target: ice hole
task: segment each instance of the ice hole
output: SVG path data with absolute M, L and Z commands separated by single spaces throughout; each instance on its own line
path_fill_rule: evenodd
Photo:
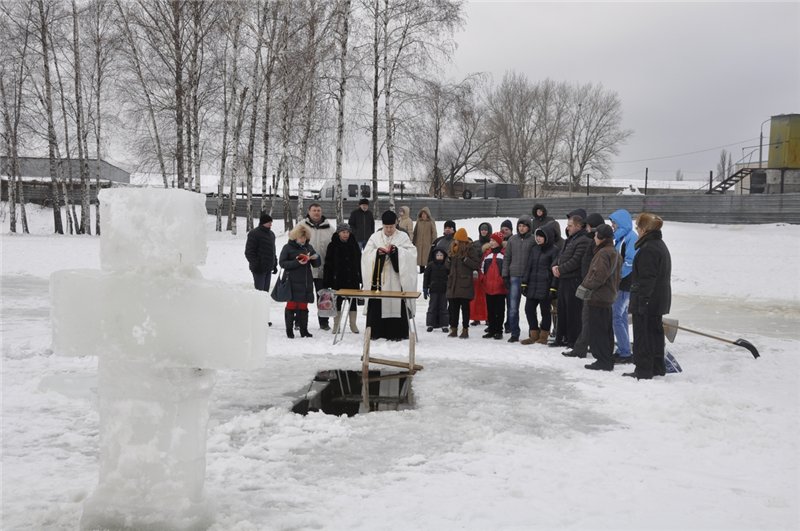
M 369 381 L 368 408 L 364 405 L 364 398 L 362 394 L 362 371 L 335 369 L 322 371 L 317 374 L 292 407 L 292 412 L 303 415 L 313 412 L 322 412 L 326 414 L 353 416 L 360 413 L 379 411 L 394 411 L 414 408 L 412 385 L 413 376 L 406 371 L 369 371 L 368 376 Z

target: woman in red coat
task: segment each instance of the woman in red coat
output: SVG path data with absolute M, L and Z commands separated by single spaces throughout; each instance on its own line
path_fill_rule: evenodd
M 473 326 L 479 325 L 481 321 L 488 321 L 485 293 L 482 286 L 479 272 L 475 272 L 473 276 L 474 297 L 470 302 L 470 316 L 473 321 L 469 324 Z M 492 230 L 491 224 L 484 222 L 479 225 L 479 239 L 473 243 L 479 257 L 483 256 L 488 247 Z
M 488 327 L 486 333 L 481 337 L 486 338 L 503 339 L 503 324 L 506 301 L 507 290 L 501 274 L 503 265 L 505 240 L 501 231 L 491 235 L 487 248 L 483 256 L 480 272 L 481 287 L 485 294 Z

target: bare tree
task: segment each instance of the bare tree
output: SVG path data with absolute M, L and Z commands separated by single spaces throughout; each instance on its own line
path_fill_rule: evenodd
M 345 106 L 347 91 L 347 59 L 351 9 L 351 0 L 341 0 L 338 7 L 336 36 L 339 47 L 339 62 L 338 83 L 334 97 L 337 107 L 336 153 L 335 168 L 335 194 L 337 223 L 342 223 L 344 211 L 342 188 L 342 168 L 345 122 Z
M 536 90 L 523 74 L 508 71 L 498 87 L 488 95 L 487 102 L 488 107 L 487 134 L 492 140 L 489 146 L 489 152 L 486 158 L 485 169 L 503 182 L 518 184 L 523 194 L 535 167 L 535 160 L 538 154 L 535 149 L 535 140 L 537 125 L 537 117 Z
M 564 135 L 565 122 L 568 109 L 568 86 L 564 83 L 559 83 L 546 79 L 535 86 L 535 97 L 536 127 L 533 138 L 534 146 L 533 151 L 538 155 L 533 159 L 534 165 L 534 172 L 532 176 L 533 196 L 537 197 L 537 180 L 541 180 L 545 185 L 562 173 L 563 157 L 561 153 L 563 147 L 561 141 Z
M 90 17 L 89 36 L 93 53 L 91 92 L 94 102 L 94 115 L 92 119 L 95 147 L 95 189 L 98 194 L 100 189 L 103 129 L 104 116 L 102 110 L 107 86 L 105 82 L 107 72 L 115 61 L 118 53 L 120 37 L 116 30 L 116 21 L 112 18 L 114 13 L 110 4 L 110 0 L 92 0 L 89 13 Z M 100 207 L 98 199 L 95 203 L 95 234 L 100 235 L 101 230 Z M 82 209 L 86 209 L 88 217 L 90 199 L 89 194 L 89 182 L 82 191 Z
M 375 3 L 376 17 L 381 17 L 383 38 L 382 54 L 384 121 L 385 143 L 386 149 L 389 192 L 389 208 L 394 210 L 394 169 L 397 117 L 404 100 L 395 98 L 396 85 L 405 81 L 410 84 L 425 70 L 437 56 L 447 56 L 451 48 L 450 37 L 457 27 L 462 23 L 461 12 L 461 2 L 444 0 L 437 2 L 430 2 L 422 0 L 403 0 L 392 2 L 384 0 L 383 10 L 379 12 L 379 4 Z M 373 130 L 377 130 L 377 115 L 374 116 Z M 377 175 L 376 168 L 373 168 L 373 176 Z M 373 184 L 377 185 L 376 178 Z
M 88 169 L 88 152 L 84 151 L 88 131 L 88 127 L 84 122 L 83 97 L 79 32 L 78 11 L 76 0 L 72 0 L 71 5 L 72 9 L 73 39 L 72 45 L 73 59 L 74 86 L 76 125 L 76 133 L 78 146 L 79 169 L 82 194 L 81 213 L 79 228 L 79 233 L 91 233 L 89 213 L 88 190 L 89 173 Z M 70 166 L 70 185 L 72 185 L 72 174 Z M 65 140 L 67 136 L 65 132 Z M 97 158 L 99 159 L 99 152 Z
M 39 15 L 39 32 L 43 72 L 44 95 L 42 102 L 44 106 L 47 120 L 47 131 L 50 175 L 51 179 L 51 190 L 53 198 L 54 231 L 59 234 L 64 234 L 63 223 L 60 208 L 60 198 L 58 188 L 56 151 L 58 146 L 54 122 L 52 98 L 52 82 L 50 72 L 50 62 L 49 27 L 52 15 L 49 11 L 50 6 L 46 9 L 43 0 L 37 0 Z
M 717 166 L 717 177 L 719 181 L 723 180 L 732 175 L 733 171 L 733 166 L 732 155 L 723 148 L 720 153 L 720 157 Z
M 0 41 L 5 52 L 0 57 L 0 96 L 2 100 L 3 122 L 3 137 L 6 149 L 9 181 L 8 185 L 10 220 L 10 232 L 17 232 L 17 207 L 19 205 L 21 230 L 25 234 L 29 233 L 24 196 L 24 190 L 20 184 L 19 149 L 21 135 L 20 128 L 23 112 L 23 96 L 30 65 L 28 57 L 32 37 L 31 27 L 33 15 L 32 3 L 0 4 Z
M 152 142 L 165 189 L 169 187 L 159 125 L 156 115 L 156 109 L 151 86 L 145 76 L 143 63 L 139 49 L 138 40 L 134 33 L 132 25 L 130 21 L 131 15 L 123 6 L 120 0 L 114 0 L 120 16 L 121 26 L 128 45 L 126 49 L 133 69 L 139 83 L 140 93 L 144 96 L 149 128 L 148 133 L 152 135 Z
M 617 154 L 622 143 L 633 133 L 621 128 L 622 116 L 621 102 L 616 92 L 608 91 L 600 85 L 587 84 L 574 87 L 571 92 L 570 109 L 565 130 L 565 154 L 564 161 L 568 170 L 571 185 L 577 185 L 588 169 L 602 177 L 607 176 L 611 165 L 611 156 Z

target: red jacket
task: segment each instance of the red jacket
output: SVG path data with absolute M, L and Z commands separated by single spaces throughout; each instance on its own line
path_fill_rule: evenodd
M 491 248 L 484 253 L 481 269 L 480 279 L 486 295 L 506 295 L 508 292 L 503 281 L 501 274 L 504 257 L 504 250 L 501 248 L 496 254 Z

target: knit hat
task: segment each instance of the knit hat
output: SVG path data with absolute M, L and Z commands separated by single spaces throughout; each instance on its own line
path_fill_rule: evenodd
M 273 219 L 270 215 L 263 211 L 260 215 L 260 219 L 259 224 L 262 225 L 273 221 Z
M 467 242 L 469 239 L 468 235 L 466 230 L 462 227 L 455 232 L 454 238 L 456 241 Z
M 456 225 L 454 221 L 452 220 L 446 220 L 444 224 L 444 228 L 452 228 L 455 232 L 456 228 Z
M 604 223 L 599 225 L 596 229 L 596 234 L 599 239 L 604 240 L 613 239 L 613 235 L 614 233 L 612 227 Z
M 361 205 L 369 205 L 369 201 L 367 198 L 363 198 L 359 200 L 358 204 Z
M 446 254 L 444 250 L 442 249 L 436 249 L 434 253 L 434 259 L 437 259 L 441 254 L 441 258 L 444 259 L 446 258 Z
M 352 230 L 351 226 L 347 223 L 339 223 L 336 229 L 336 233 L 338 233 L 344 231 L 352 232 Z
M 397 220 L 397 216 L 392 210 L 387 210 L 382 214 L 381 219 L 383 225 L 392 225 L 396 224 Z
M 490 238 L 496 242 L 501 247 L 504 241 L 504 235 L 500 232 L 496 232 L 492 234 Z
M 586 210 L 582 208 L 578 208 L 571 211 L 566 215 L 567 219 L 569 219 L 575 216 L 579 216 L 584 220 L 586 220 L 587 216 Z
M 586 219 L 586 224 L 596 229 L 596 228 L 605 223 L 604 217 L 598 213 L 593 213 L 588 215 Z
M 506 219 L 501 223 L 501 230 L 504 226 L 505 227 L 513 231 L 513 225 L 511 221 L 512 220 Z

